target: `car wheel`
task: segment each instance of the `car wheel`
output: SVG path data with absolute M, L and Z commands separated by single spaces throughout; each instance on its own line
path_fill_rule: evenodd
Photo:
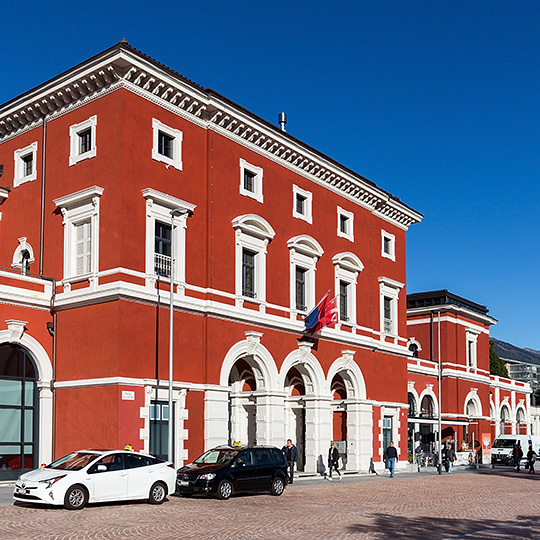
M 275 477 L 272 482 L 270 493 L 275 496 L 280 496 L 283 492 L 285 488 L 285 484 L 283 479 L 279 477 Z
M 161 482 L 157 482 L 152 485 L 150 490 L 149 497 L 149 502 L 152 504 L 162 504 L 167 496 L 167 489 L 165 485 Z
M 69 510 L 77 510 L 81 509 L 85 507 L 88 501 L 88 493 L 86 489 L 82 486 L 78 485 L 74 485 L 69 488 L 65 494 L 64 503 L 65 508 Z
M 229 499 L 232 494 L 233 490 L 233 488 L 232 483 L 228 480 L 222 480 L 219 484 L 217 490 L 217 497 L 220 499 L 225 500 Z

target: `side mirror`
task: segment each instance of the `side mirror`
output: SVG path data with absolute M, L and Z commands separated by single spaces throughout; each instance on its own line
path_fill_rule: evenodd
M 106 465 L 100 464 L 99 466 L 98 464 L 96 471 L 99 472 L 106 472 L 108 470 Z

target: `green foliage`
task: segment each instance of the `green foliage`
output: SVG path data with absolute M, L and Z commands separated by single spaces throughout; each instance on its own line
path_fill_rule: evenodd
M 494 342 L 490 341 L 489 351 L 490 361 L 490 372 L 492 375 L 496 375 L 504 377 L 508 377 L 508 372 L 504 362 L 500 358 L 497 354 L 494 349 Z

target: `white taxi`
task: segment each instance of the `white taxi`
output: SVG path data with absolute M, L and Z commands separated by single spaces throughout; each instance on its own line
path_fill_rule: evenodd
M 16 501 L 63 506 L 71 510 L 82 509 L 87 503 L 100 502 L 148 499 L 150 503 L 161 504 L 167 496 L 175 492 L 176 472 L 173 464 L 156 457 L 132 451 L 120 451 L 82 450 L 67 455 L 44 467 L 22 474 L 16 481 L 13 497 Z

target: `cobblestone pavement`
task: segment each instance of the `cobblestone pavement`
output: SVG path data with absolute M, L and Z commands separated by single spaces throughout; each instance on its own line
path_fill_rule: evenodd
M 136 503 L 91 505 L 81 511 L 71 512 L 63 509 L 25 505 L 0 506 L 0 540 L 23 539 L 27 540 L 132 539 L 218 539 L 222 540 L 261 539 L 393 539 L 403 540 L 418 539 L 442 540 L 455 539 L 480 540 L 536 539 L 540 537 L 540 474 L 534 476 L 507 469 L 481 469 L 469 473 L 443 474 L 403 474 L 391 479 L 385 476 L 356 478 L 330 482 L 321 480 L 297 481 L 280 498 L 264 494 L 236 496 L 227 501 L 197 497 L 189 499 L 172 496 L 163 505 L 153 506 L 142 502 Z

